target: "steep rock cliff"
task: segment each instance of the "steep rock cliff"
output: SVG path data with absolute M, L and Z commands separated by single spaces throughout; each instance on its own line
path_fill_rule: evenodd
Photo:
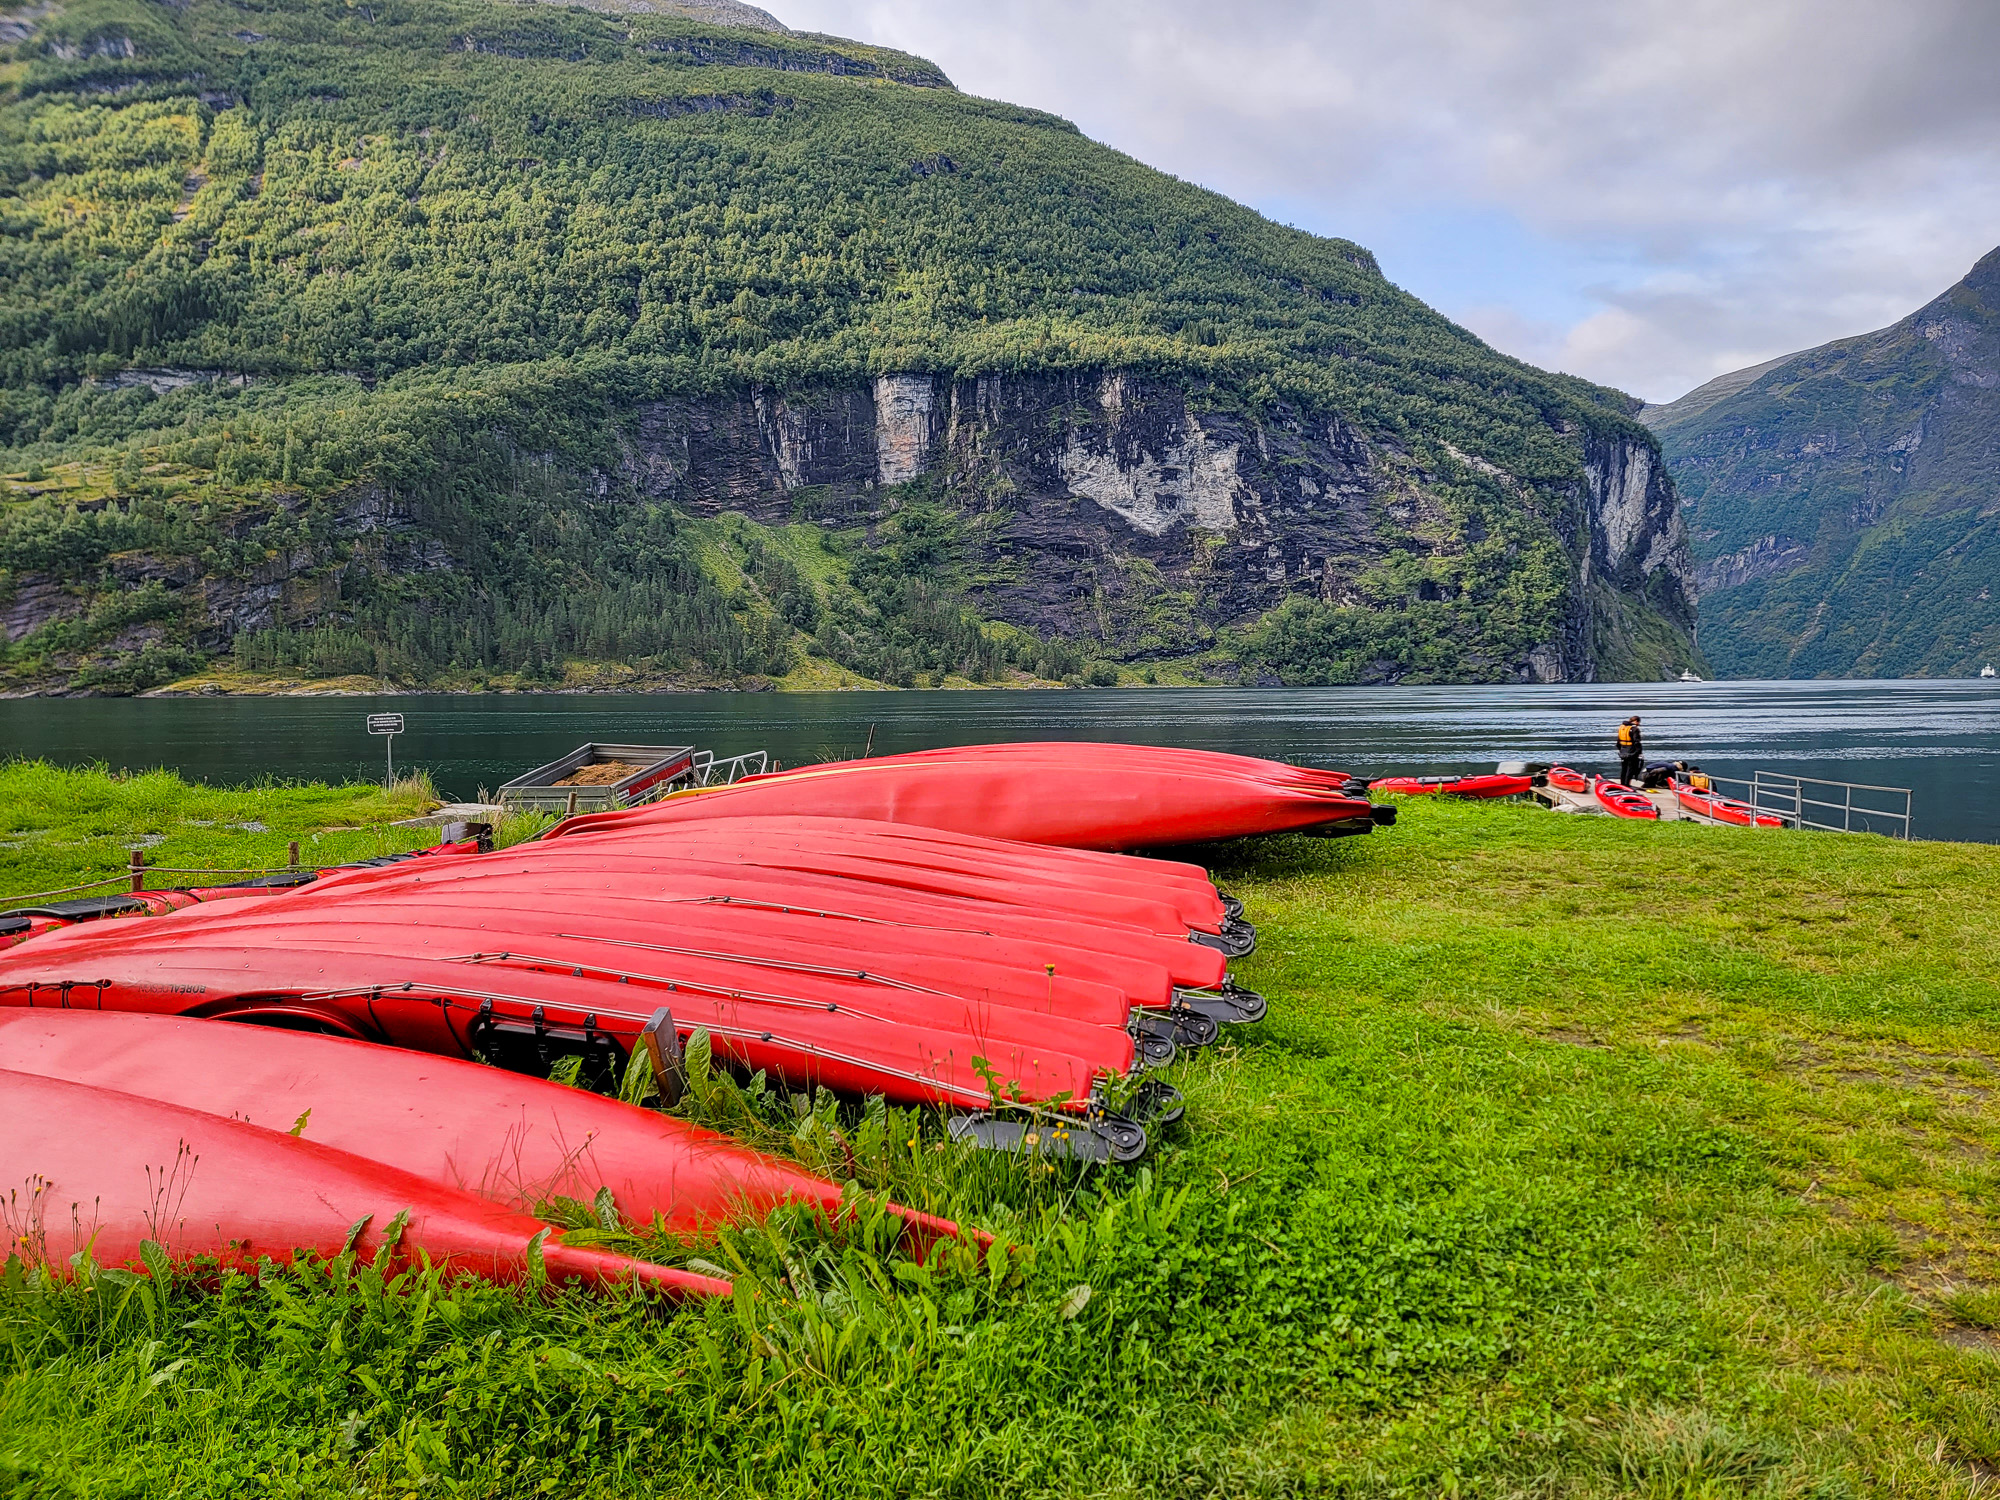
M 770 525 L 805 519 L 832 526 L 878 521 L 892 513 L 906 487 L 929 487 L 966 517 L 972 600 L 982 614 L 1041 633 L 1085 641 L 1128 661 L 1185 654 L 1227 628 L 1246 629 L 1291 598 L 1374 610 L 1473 594 L 1484 580 L 1464 570 L 1487 521 L 1407 452 L 1370 439 L 1345 420 L 1278 407 L 1259 415 L 1207 406 L 1180 387 L 1126 371 L 952 379 L 910 373 L 879 376 L 871 384 L 650 403 L 640 409 L 617 482 L 700 515 L 743 514 Z M 1686 631 L 1692 624 L 1692 567 L 1677 498 L 1656 449 L 1630 433 L 1588 438 L 1575 484 L 1540 496 L 1478 457 L 1453 450 L 1450 461 L 1536 518 L 1564 559 L 1565 585 L 1534 638 L 1501 644 L 1479 675 L 1545 681 L 1594 680 L 1607 662 L 1616 672 L 1644 640 Z M 1409 675 L 1411 663 L 1386 658 L 1364 677 L 1391 681 Z M 1386 573 L 1399 573 L 1408 600 L 1382 596 Z

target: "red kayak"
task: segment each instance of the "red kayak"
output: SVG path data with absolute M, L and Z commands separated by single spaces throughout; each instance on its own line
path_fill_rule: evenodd
M 1546 774 L 1547 785 L 1566 791 L 1580 793 L 1587 792 L 1590 788 L 1589 779 L 1583 774 L 1565 766 L 1557 766 L 1550 769 Z
M 522 1280 L 537 1253 L 551 1278 L 597 1285 L 638 1282 L 676 1296 L 727 1294 L 728 1282 L 564 1243 L 559 1230 L 491 1201 L 286 1132 L 113 1090 L 0 1069 L 0 1179 L 14 1185 L 9 1204 L 10 1250 L 62 1277 L 70 1274 L 72 1256 L 85 1251 L 98 1266 L 144 1268 L 144 1242 L 159 1244 L 169 1263 L 252 1269 L 263 1259 L 286 1261 L 302 1250 L 328 1259 L 350 1248 L 364 1260 L 386 1247 L 396 1267 L 429 1262 L 500 1281 Z
M 325 1036 L 175 1017 L 40 1008 L 0 1010 L 0 1070 L 105 1089 L 286 1132 L 419 1177 L 437 1186 L 469 1192 L 525 1214 L 557 1195 L 588 1203 L 607 1188 L 625 1219 L 686 1235 L 765 1215 L 786 1201 L 812 1204 L 831 1218 L 844 1210 L 838 1185 L 686 1122 L 606 1097 L 478 1064 Z M 952 1222 L 892 1205 L 918 1251 L 958 1230 Z
M 1635 819 L 1659 819 L 1659 808 L 1643 794 L 1621 783 L 1598 777 L 1594 784 L 1594 793 L 1597 801 L 1609 812 L 1616 816 Z
M 1532 788 L 1533 780 L 1529 776 L 1484 774 L 1463 776 L 1393 777 L 1369 782 L 1369 791 L 1406 795 L 1445 795 L 1473 799 L 1486 799 L 1524 794 Z
M 751 816 L 844 816 L 919 825 L 1018 841 L 1105 851 L 1180 845 L 1280 832 L 1366 833 L 1378 817 L 1365 799 L 1310 785 L 1285 785 L 1222 771 L 1204 772 L 1179 763 L 1117 762 L 1096 767 L 1081 761 L 971 757 L 835 762 L 677 794 L 653 805 L 570 818 L 543 838 L 566 838 L 604 829 L 651 826 L 683 820 Z
M 1755 811 L 1750 804 L 1724 796 L 1711 790 L 1703 791 L 1681 782 L 1674 782 L 1673 788 L 1677 801 L 1682 808 L 1722 823 L 1748 827 L 1782 828 L 1786 825 L 1781 817 Z

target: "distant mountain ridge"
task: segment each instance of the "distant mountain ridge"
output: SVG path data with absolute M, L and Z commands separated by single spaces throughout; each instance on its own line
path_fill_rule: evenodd
M 1696 559 L 1701 648 L 1723 675 L 1776 677 L 1971 676 L 2000 651 L 2000 407 L 2000 249 L 1986 255 L 1961 282 L 1893 326 L 1731 373 L 1639 414 L 1658 434 L 1685 504 Z

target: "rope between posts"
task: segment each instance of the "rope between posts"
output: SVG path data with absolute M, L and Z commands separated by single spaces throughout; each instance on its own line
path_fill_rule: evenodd
M 40 900 L 49 897 L 89 890 L 105 885 L 123 883 L 128 877 L 127 873 L 121 874 L 81 885 L 15 896 L 0 897 L 0 903 L 15 904 Z
M 18 895 L 0 896 L 0 906 L 22 904 L 95 889 L 106 885 L 121 884 L 129 880 L 134 870 L 122 869 L 116 875 L 74 886 Z M 316 873 L 327 867 L 285 866 L 236 869 L 218 869 L 183 867 L 164 867 L 149 865 L 143 867 L 144 873 L 207 875 L 238 875 L 257 876 L 297 870 L 310 870 Z

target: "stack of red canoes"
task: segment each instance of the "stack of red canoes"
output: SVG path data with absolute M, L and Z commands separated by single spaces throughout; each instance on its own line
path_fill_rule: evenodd
M 525 1198 L 474 1210 L 436 1196 L 491 1183 L 454 1147 L 449 1182 L 421 1130 L 406 1153 L 358 1153 L 399 1089 L 435 1090 L 468 1120 L 520 1102 L 471 1106 L 454 1058 L 482 1058 L 533 1073 L 574 1054 L 595 1077 L 614 1077 L 645 1030 L 669 1023 L 668 1042 L 701 1028 L 720 1059 L 783 1081 L 971 1111 L 953 1127 L 994 1145 L 1029 1139 L 1052 1117 L 1075 1155 L 1125 1161 L 1145 1149 L 1144 1121 L 1178 1114 L 1173 1090 L 1149 1083 L 1122 1117 L 1098 1106 L 1102 1083 L 1214 1039 L 1219 1023 L 1259 1019 L 1263 1000 L 1233 984 L 1227 961 L 1249 951 L 1255 934 L 1199 867 L 1107 852 L 1267 832 L 1359 833 L 1392 820 L 1350 778 L 1241 757 L 1127 746 L 1057 744 L 972 748 L 812 768 L 565 822 L 539 841 L 485 854 L 472 841 L 271 886 L 151 892 L 0 915 L 0 1003 L 37 1017 L 83 1011 L 175 1028 L 153 1067 L 94 1065 L 73 1044 L 36 1072 L 0 1042 L 0 1113 L 85 1108 L 73 1089 L 104 1093 L 103 1117 L 143 1155 L 196 1112 L 215 1159 L 249 1182 L 291 1173 L 339 1208 L 427 1186 L 406 1244 L 503 1274 L 518 1264 Z M 659 1166 L 690 1157 L 686 1142 L 634 1141 L 631 1112 L 565 1089 L 553 1139 L 628 1140 L 604 1181 L 625 1209 L 676 1226 L 709 1213 L 712 1195 Z M 304 1140 L 268 1138 L 299 1092 L 243 1054 L 245 1030 L 159 1021 L 163 1017 L 250 1021 L 350 1038 L 349 1050 L 314 1041 L 355 1106 Z M 830 1184 L 772 1179 L 776 1164 L 703 1147 L 703 1184 L 725 1184 L 753 1210 L 780 1195 L 825 1201 Z M 255 1245 L 294 1232 L 298 1246 L 324 1248 L 330 1228 L 301 1209 L 281 1232 L 215 1184 L 199 1215 Z M 60 1146 L 39 1126 L 23 1149 L 74 1174 L 92 1158 L 90 1145 Z M 126 1204 L 129 1182 L 92 1195 Z M 107 1173 L 132 1166 L 107 1147 Z
M 385 1247 L 404 1264 L 419 1256 L 505 1281 L 522 1275 L 535 1245 L 550 1276 L 596 1282 L 636 1279 L 677 1295 L 728 1289 L 717 1280 L 568 1244 L 533 1212 L 556 1197 L 610 1202 L 626 1220 L 685 1235 L 798 1201 L 835 1216 L 846 1211 L 835 1184 L 675 1119 L 554 1084 L 487 1067 L 326 1037 L 176 1018 L 76 1011 L 0 1010 L 0 1175 L 28 1186 L 9 1219 L 29 1256 L 61 1272 L 79 1249 L 104 1266 L 139 1262 L 142 1240 L 154 1240 L 171 1262 L 244 1266 L 304 1249 L 328 1256 L 350 1247 L 366 1258 Z M 957 1231 L 951 1223 L 891 1206 L 918 1249 Z
M 1445 795 L 1473 799 L 1485 799 L 1519 795 L 1528 792 L 1534 784 L 1531 776 L 1490 773 L 1452 776 L 1410 776 L 1383 778 L 1368 783 L 1369 791 L 1408 795 Z
M 921 824 L 792 815 L 706 817 L 707 797 L 569 821 L 551 838 L 492 854 L 464 852 L 328 874 L 300 890 L 170 893 L 158 905 L 189 904 L 146 922 L 94 923 L 38 936 L 0 957 L 0 1002 L 267 1020 L 452 1055 L 501 1056 L 531 1066 L 552 1053 L 578 1051 L 612 1063 L 659 1008 L 670 1009 L 679 1032 L 706 1029 L 719 1055 L 802 1088 L 815 1085 L 967 1109 L 1005 1102 L 1091 1116 L 1098 1083 L 1212 1039 L 1219 1022 L 1257 1019 L 1263 1002 L 1230 984 L 1227 960 L 1248 951 L 1255 934 L 1197 866 L 1006 841 Z M 1334 777 L 1226 756 L 1210 767 L 1184 753 L 1094 747 L 1028 747 L 1010 763 L 1038 787 L 1075 755 L 1156 787 L 1205 777 L 1245 804 L 1253 770 L 1267 802 L 1310 795 L 1319 809 L 1356 802 L 1319 784 Z M 1106 1150 L 1125 1156 L 1144 1135 L 1128 1121 Z M 1129 827 L 1104 842 L 1145 843 L 1145 830 Z

